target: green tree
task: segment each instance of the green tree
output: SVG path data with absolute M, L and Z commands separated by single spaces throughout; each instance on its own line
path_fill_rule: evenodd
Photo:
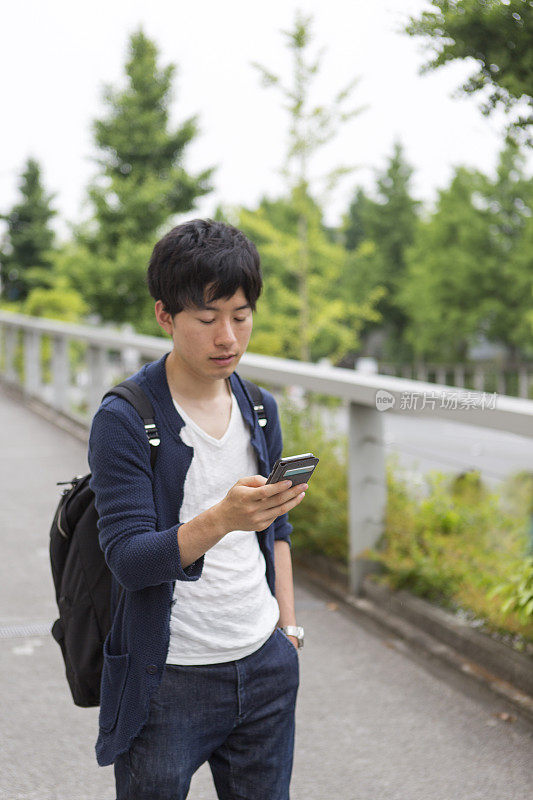
M 369 208 L 376 204 L 367 195 L 361 186 L 357 188 L 343 221 L 342 232 L 342 240 L 347 250 L 351 251 L 357 249 L 362 242 L 369 238 L 366 225 L 366 221 L 369 214 Z
M 311 229 L 318 193 L 311 184 L 310 164 L 317 153 L 336 136 L 341 125 L 360 113 L 361 108 L 345 108 L 358 80 L 352 79 L 346 86 L 336 93 L 329 104 L 315 104 L 312 99 L 312 84 L 320 69 L 322 54 L 312 55 L 309 50 L 312 41 L 311 24 L 312 18 L 297 12 L 293 28 L 283 33 L 293 61 L 293 68 L 290 84 L 285 84 L 280 77 L 261 65 L 253 64 L 259 69 L 265 86 L 273 86 L 279 89 L 290 116 L 289 129 L 289 144 L 282 172 L 287 182 L 287 194 L 296 216 L 296 235 L 297 249 L 289 248 L 291 260 L 288 268 L 296 278 L 299 297 L 297 311 L 298 328 L 297 339 L 301 359 L 307 361 L 311 359 L 311 341 L 314 335 L 311 319 L 314 313 L 311 307 L 311 275 L 313 268 L 311 261 Z M 323 201 L 335 187 L 342 176 L 351 171 L 354 167 L 340 166 L 329 172 L 320 179 Z
M 529 0 L 430 0 L 435 10 L 422 12 L 418 18 L 411 16 L 405 30 L 408 35 L 424 37 L 434 55 L 422 68 L 422 73 L 435 69 L 451 61 L 470 58 L 477 62 L 477 69 L 459 91 L 471 94 L 480 93 L 485 97 L 481 109 L 483 114 L 488 115 L 497 107 L 503 107 L 506 112 L 518 112 L 510 127 L 510 131 L 515 137 L 522 131 L 526 133 L 526 142 L 533 145 L 533 138 L 528 133 L 533 122 L 533 5 Z
M 49 221 L 57 213 L 51 206 L 54 195 L 46 192 L 43 186 L 40 165 L 34 158 L 28 158 L 19 183 L 20 201 L 6 214 L 0 216 L 7 224 L 7 230 L 3 239 L 0 257 L 2 294 L 5 299 L 11 301 L 25 300 L 31 288 L 49 285 L 49 281 L 55 235 Z
M 405 251 L 413 243 L 418 216 L 419 201 L 413 199 L 409 190 L 413 169 L 406 161 L 401 144 L 396 141 L 392 155 L 384 171 L 378 174 L 376 185 L 377 200 L 369 199 L 362 190 L 358 189 L 344 221 L 343 229 L 346 245 L 353 253 L 350 262 L 350 285 L 355 297 L 363 296 L 379 286 L 385 290 L 377 308 L 384 323 L 369 323 L 364 330 L 364 334 L 375 328 L 377 324 L 383 325 L 387 331 L 386 356 L 393 358 L 407 358 L 411 353 L 403 335 L 408 321 L 404 311 L 398 304 L 396 299 L 405 276 Z
M 414 245 L 406 251 L 406 278 L 397 300 L 409 319 L 406 336 L 415 356 L 445 360 L 465 360 L 469 344 L 475 336 L 484 333 L 498 289 L 497 272 L 498 261 L 490 233 L 491 215 L 484 203 L 481 208 L 474 200 L 484 185 L 484 176 L 460 166 L 456 171 L 449 188 L 440 191 L 436 210 L 430 218 L 420 223 Z
M 531 350 L 531 334 L 527 321 L 528 314 L 533 312 L 533 250 L 532 246 L 533 186 L 530 177 L 525 174 L 525 156 L 514 141 L 508 141 L 500 154 L 495 180 L 485 177 L 481 184 L 477 200 L 488 210 L 492 248 L 497 261 L 496 290 L 486 323 L 486 336 L 489 340 L 506 345 L 512 363 L 520 356 L 520 350 Z
M 399 301 L 410 318 L 408 337 L 417 355 L 446 359 L 465 359 L 470 342 L 481 336 L 490 341 L 506 345 L 511 361 L 531 352 L 531 322 L 533 315 L 533 186 L 524 169 L 524 156 L 515 142 L 509 140 L 501 152 L 494 178 L 462 168 L 458 169 L 450 187 L 441 193 L 436 212 L 420 226 L 414 245 L 407 251 L 408 271 Z
M 68 282 L 61 276 L 56 279 L 55 284 L 52 288 L 37 287 L 32 289 L 21 308 L 21 312 L 31 316 L 42 317 L 70 322 L 81 322 L 89 307 L 79 293 L 72 289 Z
M 90 313 L 98 315 L 103 321 L 121 323 L 128 322 L 133 324 L 138 333 L 158 333 L 152 329 L 148 331 L 140 324 L 153 314 L 153 305 L 146 286 L 146 270 L 154 242 L 144 244 L 122 239 L 117 246 L 114 257 L 99 256 L 78 242 L 72 242 L 65 246 L 56 260 L 56 271 L 58 275 L 65 277 L 72 288 L 79 292 L 88 305 Z
M 159 68 L 157 47 L 141 30 L 130 37 L 126 68 L 126 87 L 117 91 L 108 86 L 104 95 L 107 113 L 94 123 L 95 142 L 100 151 L 98 162 L 101 172 L 89 188 L 89 197 L 94 210 L 93 218 L 77 229 L 77 239 L 82 251 L 76 253 L 69 267 L 75 286 L 90 303 L 92 310 L 111 322 L 129 321 L 135 324 L 146 316 L 144 306 L 148 302 L 145 280 L 146 264 L 156 237 L 172 216 L 193 209 L 197 198 L 211 191 L 210 181 L 213 169 L 207 169 L 195 175 L 187 172 L 183 164 L 186 149 L 198 133 L 197 118 L 192 116 L 175 129 L 169 127 L 169 113 L 174 65 Z
M 301 358 L 300 336 L 302 303 L 298 255 L 301 244 L 299 237 L 300 202 L 290 198 L 273 201 L 263 199 L 258 209 L 251 211 L 241 209 L 238 225 L 254 240 L 259 249 L 264 277 L 264 288 L 254 322 L 254 329 L 250 346 L 253 352 L 293 359 Z M 346 267 L 347 253 L 342 244 L 332 242 L 324 226 L 320 206 L 309 198 L 306 211 L 309 269 L 307 274 L 309 315 L 308 348 L 310 362 L 327 357 L 335 364 L 341 360 L 359 344 L 359 332 L 366 319 L 377 319 L 374 307 L 378 297 L 371 294 L 357 302 L 343 294 L 341 286 Z
M 516 269 L 522 278 L 526 278 L 527 286 L 523 288 L 522 298 L 526 306 L 526 310 L 522 317 L 515 320 L 515 336 L 524 358 L 533 359 L 533 262 L 533 214 L 526 221 L 521 238 L 514 255 L 514 261 Z M 533 196 L 530 203 L 533 207 Z

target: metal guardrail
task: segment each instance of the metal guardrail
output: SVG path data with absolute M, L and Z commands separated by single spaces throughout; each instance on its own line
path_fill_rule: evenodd
M 519 363 L 514 367 L 487 360 L 480 362 L 446 364 L 418 363 L 404 364 L 379 361 L 376 371 L 383 375 L 395 376 L 446 385 L 449 379 L 455 387 L 468 388 L 481 392 L 494 390 L 501 395 L 509 395 L 529 399 L 533 386 L 533 363 L 523 362 Z
M 533 437 L 533 401 L 472 391 L 460 391 L 455 387 L 375 374 L 362 374 L 353 370 L 247 353 L 240 360 L 238 371 L 244 377 L 276 387 L 297 386 L 320 394 L 342 399 L 348 406 L 349 571 L 351 592 L 357 593 L 365 575 L 376 567 L 359 556 L 365 549 L 375 546 L 383 530 L 386 499 L 385 448 L 383 437 L 383 411 L 390 409 L 399 414 L 443 419 Z M 143 362 L 158 358 L 170 349 L 169 339 L 134 334 L 115 329 L 77 325 L 0 311 L 0 330 L 2 334 L 2 381 L 20 386 L 26 396 L 36 398 L 88 427 L 105 391 L 115 382 L 136 371 Z M 70 342 L 84 343 L 86 349 L 83 366 L 72 381 L 69 351 Z M 41 352 L 43 336 L 51 340 L 50 384 L 44 385 Z M 86 402 L 86 413 L 72 412 L 71 405 L 73 396 Z M 22 382 L 16 367 L 16 358 L 22 358 Z

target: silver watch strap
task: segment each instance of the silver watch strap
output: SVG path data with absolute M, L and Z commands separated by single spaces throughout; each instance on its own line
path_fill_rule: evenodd
M 304 631 L 303 627 L 299 626 L 290 626 L 282 626 L 281 629 L 287 636 L 293 636 L 297 638 L 299 647 L 303 647 L 304 637 Z

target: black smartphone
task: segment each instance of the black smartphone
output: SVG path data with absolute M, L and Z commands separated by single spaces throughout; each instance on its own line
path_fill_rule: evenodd
M 270 474 L 267 480 L 267 484 L 287 480 L 291 480 L 293 485 L 308 482 L 319 460 L 311 452 L 303 454 L 281 458 L 276 461 Z

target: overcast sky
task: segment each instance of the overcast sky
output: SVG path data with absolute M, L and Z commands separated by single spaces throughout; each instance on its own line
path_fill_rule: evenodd
M 96 0 L 82 4 L 68 0 L 21 0 L 4 7 L 0 36 L 0 69 L 2 77 L 2 140 L 0 171 L 0 212 L 5 212 L 16 201 L 18 176 L 28 155 L 41 161 L 46 189 L 56 192 L 55 207 L 59 210 L 58 231 L 66 233 L 65 220 L 77 221 L 88 213 L 83 206 L 84 190 L 95 170 L 91 123 L 102 111 L 103 83 L 120 84 L 123 78 L 128 36 L 141 25 L 159 48 L 161 66 L 173 61 L 178 67 L 174 85 L 173 122 L 198 113 L 201 133 L 186 153 L 185 166 L 194 172 L 215 165 L 215 189 L 189 216 L 210 216 L 219 202 L 253 206 L 263 194 L 274 196 L 284 185 L 277 171 L 286 151 L 288 119 L 275 90 L 262 88 L 253 60 L 290 77 L 290 61 L 280 30 L 291 28 L 297 8 L 314 17 L 315 47 L 326 46 L 321 75 L 316 84 L 316 101 L 326 101 L 353 76 L 361 77 L 353 97 L 355 104 L 369 107 L 347 125 L 313 165 L 317 174 L 341 164 L 359 165 L 357 171 L 343 182 L 329 203 L 325 216 L 332 225 L 339 221 L 357 184 L 372 189 L 376 171 L 383 168 L 397 138 L 404 146 L 407 158 L 414 168 L 413 193 L 430 207 L 439 189 L 447 185 L 455 165 L 464 164 L 493 174 L 502 140 L 503 114 L 488 119 L 480 115 L 477 98 L 451 99 L 452 92 L 473 71 L 470 63 L 453 64 L 423 77 L 417 71 L 425 59 L 423 43 L 398 32 L 408 15 L 431 7 L 425 0 L 270 0 L 269 4 L 246 0 L 206 1 L 196 4 L 162 0 Z

